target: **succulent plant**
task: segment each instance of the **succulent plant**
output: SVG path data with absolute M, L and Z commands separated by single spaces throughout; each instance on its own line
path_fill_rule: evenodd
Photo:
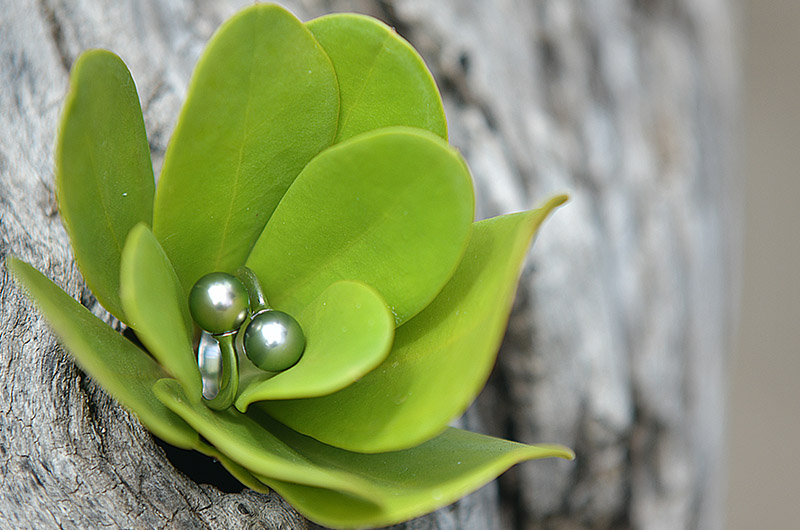
M 448 423 L 463 413 L 487 380 L 504 332 L 522 263 L 541 221 L 566 198 L 555 196 L 538 209 L 475 222 L 471 174 L 459 153 L 448 145 L 444 110 L 434 80 L 415 50 L 386 25 L 363 15 L 333 14 L 303 23 L 277 5 L 258 4 L 239 12 L 216 32 L 195 68 L 181 115 L 167 150 L 157 190 L 137 90 L 124 63 L 108 50 L 85 51 L 74 65 L 58 138 L 56 157 L 57 200 L 77 264 L 99 302 L 139 337 L 137 345 L 104 323 L 31 266 L 11 257 L 7 263 L 79 365 L 158 437 L 175 446 L 195 450 L 218 459 L 242 484 L 257 490 L 274 489 L 308 518 L 325 525 L 344 528 L 387 525 L 424 514 L 473 491 L 519 461 L 547 457 L 573 458 L 571 450 L 557 445 L 526 445 L 448 427 Z M 196 347 L 199 326 L 216 335 L 228 357 L 219 375 L 199 371 Z M 291 359 L 270 365 L 267 330 L 275 324 L 294 333 Z M 220 377 L 216 396 L 203 395 L 203 377 Z M 213 294 L 222 285 L 229 300 L 217 311 Z

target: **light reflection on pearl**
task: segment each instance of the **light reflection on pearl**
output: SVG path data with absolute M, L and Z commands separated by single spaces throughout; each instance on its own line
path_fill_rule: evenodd
M 261 336 L 265 344 L 269 347 L 276 347 L 284 344 L 287 340 L 288 330 L 281 322 L 270 322 L 260 327 L 259 330 Z
M 229 307 L 233 303 L 234 295 L 229 286 L 223 283 L 214 283 L 208 287 L 207 291 L 209 300 L 214 307 L 222 309 Z

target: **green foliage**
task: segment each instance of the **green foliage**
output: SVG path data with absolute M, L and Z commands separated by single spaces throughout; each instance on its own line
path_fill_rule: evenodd
M 337 527 L 381 526 L 396 523 L 457 500 L 519 461 L 552 456 L 572 458 L 571 450 L 558 446 L 529 446 L 451 428 L 431 440 L 408 450 L 379 454 L 363 454 L 336 448 L 300 434 L 282 425 L 267 415 L 256 411 L 245 415 L 233 410 L 215 414 L 202 405 L 192 405 L 175 381 L 163 380 L 156 384 L 155 391 L 165 404 L 182 417 L 233 461 L 238 462 L 291 501 L 296 498 L 296 505 L 304 515 L 321 524 Z M 311 502 L 301 502 L 305 496 L 313 497 Z
M 370 17 L 347 13 L 323 16 L 308 22 L 307 26 L 328 55 L 335 69 L 339 86 L 341 107 L 336 139 L 337 143 L 364 132 L 394 125 L 404 125 L 428 130 L 447 140 L 447 126 L 441 99 L 433 78 L 419 55 L 405 40 L 398 38 L 393 29 Z
M 264 372 L 253 367 L 246 360 L 242 362 L 243 380 L 236 406 L 243 412 L 250 403 L 257 401 L 306 398 L 329 394 L 350 385 L 371 371 L 385 359 L 391 347 L 394 334 L 394 320 L 381 297 L 373 288 L 355 281 L 340 281 L 331 285 L 311 304 L 298 314 L 298 320 L 306 335 L 306 349 L 297 365 L 291 369 L 275 374 Z
M 216 271 L 233 272 L 243 263 L 270 216 L 297 175 L 312 158 L 333 142 L 340 108 L 336 78 L 331 62 L 308 30 L 291 14 L 276 5 L 259 5 L 244 10 L 230 19 L 215 33 L 195 68 L 181 114 L 166 153 L 155 202 L 154 230 L 175 267 L 186 292 L 204 274 Z
M 383 297 L 400 325 L 425 307 L 442 288 L 457 266 L 467 242 L 473 216 L 473 195 L 470 175 L 459 154 L 434 135 L 417 129 L 386 128 L 366 133 L 326 150 L 309 163 L 283 198 L 253 249 L 246 264 L 261 278 L 273 307 L 294 314 L 310 302 L 328 285 L 340 278 L 357 279 L 375 287 Z
M 10 257 L 6 264 L 48 320 L 57 336 L 83 369 L 164 441 L 217 458 L 240 482 L 260 492 L 271 486 L 311 520 L 338 528 L 388 525 L 424 514 L 475 490 L 518 461 L 547 457 L 573 458 L 572 451 L 559 446 L 518 444 L 446 427 L 473 400 L 489 376 L 504 332 L 521 267 L 538 226 L 566 197 L 556 196 L 539 209 L 473 223 L 474 199 L 470 174 L 460 154 L 449 145 L 441 99 L 429 71 L 412 47 L 384 24 L 360 15 L 329 15 L 304 24 L 279 6 L 258 4 L 241 11 L 217 31 L 197 65 L 168 151 L 155 199 L 149 153 L 135 88 L 123 61 L 107 51 L 88 51 L 76 62 L 62 119 L 56 158 L 59 205 L 81 272 L 101 303 L 136 332 L 147 351 L 138 348 L 25 263 Z M 245 264 L 256 273 L 270 306 L 294 316 L 302 327 L 307 346 L 298 364 L 280 373 L 262 372 L 239 353 L 243 332 L 220 339 L 225 377 L 218 396 L 210 400 L 201 397 L 201 379 L 194 356 L 187 293 L 198 278 L 212 271 L 236 272 Z M 248 279 L 253 300 L 262 296 Z
M 449 422 L 464 411 L 484 385 L 494 362 L 510 311 L 519 271 L 534 233 L 547 214 L 565 199 L 561 196 L 553 199 L 542 209 L 476 222 L 470 243 L 458 269 L 440 295 L 419 315 L 397 330 L 393 348 L 387 359 L 376 369 L 357 382 L 338 392 L 314 399 L 263 402 L 260 406 L 281 422 L 320 441 L 350 450 L 370 453 L 392 451 L 412 447 L 443 431 Z
M 68 349 L 80 366 L 96 380 L 107 392 L 136 413 L 148 429 L 160 438 L 175 446 L 188 449 L 196 447 L 199 440 L 197 433 L 156 398 L 152 389 L 156 381 L 167 376 L 166 372 L 148 355 L 111 328 L 31 266 L 14 258 L 8 258 L 6 263 L 9 270 L 22 285 L 44 315 L 62 344 Z
M 180 381 L 189 395 L 198 399 L 202 390 L 202 384 L 192 345 L 193 327 L 187 304 L 187 298 L 169 261 L 155 237 L 146 225 L 140 223 L 130 231 L 123 249 L 120 270 L 120 298 L 130 326 L 150 352 L 168 373 Z
M 70 237 L 75 257 L 87 283 L 100 303 L 117 318 L 126 321 L 119 299 L 119 276 L 120 258 L 128 231 L 140 222 L 151 224 L 153 213 L 154 178 L 141 110 L 134 82 L 123 62 L 116 56 L 106 50 L 91 50 L 81 55 L 73 66 L 69 89 L 63 110 L 56 148 L 56 193 L 60 215 Z

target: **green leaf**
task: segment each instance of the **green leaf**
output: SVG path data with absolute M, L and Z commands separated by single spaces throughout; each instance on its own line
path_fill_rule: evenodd
M 119 299 L 119 270 L 120 256 L 128 231 L 139 222 L 152 223 L 153 212 L 154 177 L 143 120 L 135 85 L 124 63 L 116 55 L 104 50 L 92 50 L 81 54 L 72 70 L 69 89 L 62 114 L 55 154 L 56 192 L 60 214 L 70 237 L 76 261 L 88 285 L 100 303 L 117 318 L 126 321 Z
M 188 395 L 200 399 L 202 388 L 202 382 L 192 346 L 193 327 L 188 307 L 187 298 L 167 257 L 154 235 L 145 224 L 139 224 L 130 231 L 122 253 L 120 268 L 120 297 L 128 322 L 142 342 L 167 372 L 181 382 Z
M 287 501 L 299 512 L 309 519 L 327 528 L 341 529 L 356 528 L 371 528 L 392 524 L 384 521 L 393 521 L 400 522 L 413 517 L 390 516 L 380 504 L 335 490 L 303 485 L 261 476 L 256 478 L 261 482 L 268 485 Z M 420 515 L 426 512 L 422 511 Z
M 154 386 L 154 392 L 163 403 L 197 430 L 203 438 L 228 457 L 243 466 L 251 472 L 293 482 L 339 490 L 368 499 L 373 498 L 368 483 L 342 470 L 326 466 L 319 466 L 309 460 L 292 446 L 283 442 L 251 418 L 232 408 L 222 411 L 214 411 L 201 404 L 196 404 L 187 399 L 180 385 L 175 380 L 163 379 Z
M 184 289 L 188 291 L 199 277 L 211 271 L 233 272 L 242 264 L 283 194 L 306 163 L 333 142 L 338 116 L 338 87 L 330 60 L 305 26 L 287 11 L 275 5 L 259 4 L 243 10 L 224 23 L 212 38 L 195 69 L 181 115 L 167 150 L 155 202 L 154 231 L 175 267 Z
M 462 413 L 484 385 L 494 363 L 504 332 L 514 295 L 521 266 L 535 232 L 548 213 L 567 199 L 558 195 L 540 209 L 494 218 L 476 223 L 461 265 L 443 291 L 424 311 L 397 330 L 392 352 L 380 366 L 349 387 L 328 396 L 303 400 L 275 401 L 258 404 L 276 418 L 291 427 L 326 443 L 350 450 L 369 453 L 399 450 L 419 444 L 441 432 L 452 419 Z
M 378 502 L 370 502 L 333 490 L 290 483 L 256 475 L 260 480 L 274 489 L 301 513 L 316 523 L 335 528 L 348 528 L 381 527 L 412 519 L 452 503 L 491 481 L 515 464 L 527 460 L 557 457 L 572 460 L 575 453 L 561 445 L 526 445 L 453 428 L 449 428 L 439 436 L 419 446 L 403 451 L 370 455 L 342 451 L 301 436 L 275 423 L 268 426 L 286 443 L 290 444 L 312 461 L 346 469 L 354 475 L 368 478 Z
M 44 315 L 63 345 L 68 349 L 79 365 L 113 397 L 136 414 L 142 422 L 154 435 L 175 446 L 188 449 L 195 448 L 199 442 L 199 436 L 189 425 L 163 405 L 153 393 L 152 388 L 156 381 L 167 376 L 153 359 L 103 322 L 30 265 L 14 258 L 9 258 L 6 263 L 9 270 L 23 286 Z
M 437 136 L 419 129 L 396 127 L 369 132 L 327 149 L 309 163 L 286 194 L 252 251 L 247 264 L 262 280 L 266 294 L 273 306 L 296 315 L 329 285 L 340 279 L 359 280 L 375 288 L 386 301 L 399 326 L 429 304 L 455 271 L 468 240 L 474 209 L 474 200 L 470 175 L 460 155 Z
M 227 471 L 245 486 L 255 491 L 262 493 L 268 493 L 269 489 L 265 484 L 251 474 L 247 469 L 235 462 L 213 447 L 201 441 L 198 446 L 197 450 L 203 454 L 219 461 Z
M 222 452 L 246 468 L 257 478 L 277 491 L 306 516 L 317 523 L 338 528 L 346 528 L 383 526 L 412 518 L 446 505 L 482 486 L 516 463 L 525 460 L 549 457 L 574 458 L 572 451 L 564 447 L 552 445 L 533 446 L 520 444 L 452 428 L 422 445 L 403 451 L 370 455 L 350 452 L 326 445 L 289 429 L 265 414 L 254 411 L 245 416 L 233 410 L 213 416 L 204 407 L 190 405 L 177 382 L 166 380 L 156 385 L 156 392 L 172 410 L 181 415 Z M 339 481 L 347 487 L 337 487 Z
M 394 334 L 394 319 L 379 294 L 371 288 L 361 283 L 350 281 L 342 281 L 333 284 L 327 289 L 297 317 L 306 336 L 307 344 L 301 360 L 293 367 L 277 374 L 270 374 L 257 369 L 248 362 L 242 360 L 243 374 L 241 393 L 236 402 L 237 408 L 244 411 L 250 403 L 261 400 L 303 398 L 325 395 L 350 385 L 373 369 L 384 360 L 391 347 Z M 246 365 L 251 365 L 250 371 L 244 371 Z
M 338 129 L 335 142 L 339 142 L 367 131 L 387 126 L 402 125 L 425 129 L 447 139 L 447 125 L 441 99 L 433 77 L 416 50 L 390 27 L 373 18 L 355 14 L 346 13 L 327 15 L 305 23 L 331 59 L 338 79 L 341 105 Z

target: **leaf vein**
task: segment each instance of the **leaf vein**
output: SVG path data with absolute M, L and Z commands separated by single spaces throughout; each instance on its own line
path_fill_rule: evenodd
M 219 245 L 216 256 L 214 270 L 219 270 L 224 248 L 230 229 L 230 222 L 233 215 L 233 211 L 236 200 L 243 162 L 244 156 L 244 149 L 248 135 L 248 124 L 250 120 L 250 112 L 252 100 L 253 88 L 253 83 L 256 69 L 253 67 L 259 47 L 255 44 L 251 47 L 252 53 L 250 74 L 248 82 L 247 100 L 245 105 L 244 114 L 244 121 L 242 129 L 242 136 L 240 144 L 234 179 L 231 191 L 229 205 L 227 214 L 224 219 L 225 224 L 220 238 Z M 253 31 L 253 42 L 258 43 L 258 32 Z
M 388 48 L 385 43 L 391 38 L 391 34 L 387 34 L 381 44 L 381 47 L 379 51 L 375 56 L 365 77 L 358 95 L 355 99 L 352 106 L 348 110 L 347 114 L 340 121 L 337 133 L 337 138 L 344 128 L 347 122 L 363 96 L 370 79 L 374 72 L 379 59 Z

